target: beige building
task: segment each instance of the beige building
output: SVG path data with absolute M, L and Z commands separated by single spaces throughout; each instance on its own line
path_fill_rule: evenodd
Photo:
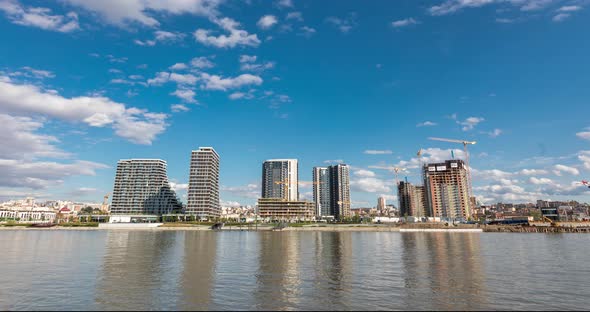
M 312 221 L 315 217 L 315 203 L 306 201 L 288 201 L 278 198 L 260 198 L 258 201 L 258 213 L 260 218 L 269 220 L 292 221 Z
M 423 167 L 426 199 L 434 217 L 451 218 L 462 218 L 467 219 L 471 217 L 471 207 L 468 192 L 468 183 L 466 166 L 462 160 L 448 160 L 442 163 L 434 163 L 428 164 Z

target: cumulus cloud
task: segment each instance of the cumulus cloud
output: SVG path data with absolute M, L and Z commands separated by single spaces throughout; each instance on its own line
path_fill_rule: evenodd
M 570 14 L 566 13 L 560 13 L 556 15 L 551 19 L 555 22 L 561 22 L 565 20 L 571 16 Z
M 504 132 L 500 129 L 495 129 L 492 131 L 487 133 L 491 138 L 495 138 L 502 134 Z
M 585 132 L 580 132 L 576 133 L 576 136 L 580 138 L 585 140 L 589 140 L 590 142 L 590 131 L 583 131 Z
M 428 8 L 428 13 L 434 16 L 448 15 L 449 14 L 455 13 L 464 9 L 481 7 L 492 4 L 505 3 L 509 3 L 520 8 L 521 11 L 533 11 L 543 9 L 555 2 L 555 0 L 446 0 L 442 3 Z
M 276 3 L 276 5 L 280 8 L 290 8 L 294 7 L 292 0 L 278 0 Z
M 22 158 L 26 159 L 43 158 L 62 158 L 67 157 L 70 155 L 54 146 L 60 140 L 53 136 L 38 134 L 37 131 L 43 127 L 43 123 L 28 117 L 17 117 L 4 114 L 0 114 L 0 143 L 0 159 L 18 159 Z
M 481 117 L 469 117 L 463 121 L 457 121 L 457 123 L 463 126 L 462 129 L 464 131 L 469 131 L 471 130 L 480 123 L 484 121 L 485 119 Z
M 334 26 L 338 29 L 343 33 L 347 33 L 353 28 L 357 25 L 356 20 L 356 15 L 355 13 L 351 13 L 347 18 L 340 18 L 332 16 L 328 17 L 325 21 L 330 24 Z
M 183 40 L 186 34 L 175 32 L 171 32 L 159 30 L 154 31 L 154 38 L 151 40 L 147 40 L 143 41 L 135 39 L 134 43 L 141 46 L 155 46 L 158 42 L 169 43 L 177 42 Z
M 258 85 L 262 84 L 263 80 L 258 76 L 253 75 L 249 74 L 243 74 L 236 77 L 230 78 L 223 78 L 217 75 L 211 75 L 204 73 L 200 76 L 204 83 L 201 87 L 208 90 L 218 90 L 225 91 L 229 89 L 233 89 L 248 85 Z
M 184 70 L 188 68 L 188 66 L 184 63 L 177 63 L 173 65 L 168 68 L 173 71 L 178 70 Z
M 354 172 L 355 177 L 356 176 L 363 177 L 375 177 L 376 175 L 373 171 L 361 169 Z
M 240 24 L 234 20 L 228 17 L 220 19 L 213 19 L 213 21 L 230 35 L 221 35 L 217 36 L 211 35 L 212 30 L 198 29 L 194 32 L 194 36 L 197 41 L 208 46 L 213 46 L 219 48 L 233 48 L 237 46 L 247 46 L 256 47 L 261 43 L 256 34 L 250 34 L 246 31 L 239 28 Z
M 197 103 L 197 102 L 194 98 L 196 94 L 193 90 L 180 88 L 171 93 L 171 95 L 175 95 L 176 96 L 182 100 L 187 103 Z
M 412 18 L 406 18 L 408 19 L 398 20 L 391 23 L 393 27 L 398 28 L 419 24 L 419 21 L 416 20 Z
M 63 0 L 70 4 L 84 9 L 102 18 L 105 22 L 122 27 L 132 23 L 153 27 L 158 26 L 159 22 L 153 16 L 159 13 L 164 13 L 178 15 L 186 13 L 211 18 L 218 15 L 217 8 L 223 0 L 194 0 L 190 1 L 180 0 L 170 0 L 166 1 L 156 0 L 129 0 L 125 1 L 115 0 L 87 1 L 89 0 Z
M 46 30 L 68 33 L 80 29 L 78 22 L 78 15 L 74 12 L 70 12 L 65 15 L 52 15 L 52 10 L 48 8 L 36 7 L 28 7 L 22 6 L 17 0 L 0 0 L 0 10 L 15 24 L 40 28 Z
M 578 155 L 577 157 L 583 164 L 586 169 L 590 170 L 590 151 L 581 151 Z
M 173 104 L 175 105 L 171 105 L 171 111 L 176 113 L 181 112 L 185 112 L 190 110 L 189 108 L 182 104 Z
M 552 180 L 548 178 L 540 178 L 532 177 L 530 178 L 529 178 L 528 182 L 535 185 L 539 185 L 546 184 L 551 185 L 556 183 Z
M 191 60 L 191 66 L 200 69 L 212 68 L 216 65 L 208 58 L 206 57 L 196 57 Z
M 351 179 L 350 183 L 351 189 L 357 191 L 361 192 L 376 193 L 389 193 L 393 192 L 387 182 L 381 179 L 373 177 L 361 177 L 359 178 Z
M 303 36 L 308 38 L 312 36 L 312 35 L 316 33 L 316 30 L 313 28 L 307 26 L 303 26 L 300 28 L 301 32 L 297 35 Z
M 276 17 L 272 15 L 264 15 L 266 16 L 262 16 L 257 23 L 257 26 L 262 29 L 266 30 L 271 28 L 273 26 L 278 23 L 278 21 Z
M 423 127 L 434 126 L 438 125 L 437 123 L 429 121 L 424 121 L 426 122 L 419 123 L 415 126 L 418 127 Z
M 245 55 L 241 55 L 239 59 L 239 62 L 242 63 L 252 63 L 256 62 L 257 58 L 257 56 L 253 55 L 255 56 Z
M 560 164 L 558 164 L 554 166 L 554 168 L 553 173 L 558 176 L 562 176 L 562 173 L 567 173 L 576 176 L 580 174 L 579 170 L 576 168 Z
M 158 72 L 154 78 L 148 79 L 147 84 L 157 86 L 164 84 L 171 81 L 176 83 L 180 85 L 194 85 L 200 79 L 192 74 L 181 74 L 173 72 Z
M 30 114 L 41 115 L 73 122 L 82 122 L 92 127 L 103 127 L 110 125 L 114 128 L 117 135 L 139 144 L 151 144 L 158 134 L 162 133 L 166 127 L 166 115 L 151 113 L 145 110 L 134 108 L 128 108 L 123 104 L 115 102 L 108 98 L 101 96 L 85 96 L 66 98 L 53 91 L 49 92 L 41 89 L 37 86 L 28 84 L 17 84 L 5 79 L 0 79 L 0 113 Z
M 302 13 L 300 12 L 289 12 L 286 16 L 286 20 L 292 20 L 303 21 Z
M 256 199 L 260 197 L 260 186 L 254 183 L 251 183 L 244 186 L 235 186 L 231 187 L 225 186 L 221 186 L 220 190 L 223 192 L 231 193 L 232 194 L 240 197 Z

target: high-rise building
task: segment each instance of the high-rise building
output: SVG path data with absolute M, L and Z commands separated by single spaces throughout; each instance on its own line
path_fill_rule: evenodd
M 313 199 L 315 204 L 316 210 L 316 216 L 318 217 L 331 215 L 330 204 L 330 178 L 329 171 L 327 167 L 313 167 Z
M 386 198 L 382 196 L 378 198 L 377 206 L 377 210 L 382 211 L 386 209 Z
M 330 217 L 338 219 L 350 216 L 350 192 L 349 169 L 348 165 L 343 164 L 326 167 L 313 167 L 313 186 L 314 200 L 316 207 L 316 217 Z
M 410 183 L 401 181 L 398 186 L 398 193 L 400 209 L 400 216 L 426 217 L 431 215 L 430 214 L 427 204 L 426 195 L 424 191 L 425 188 L 422 186 L 415 186 Z
M 339 165 L 329 166 L 328 168 L 330 180 L 330 197 L 331 215 L 338 219 L 351 216 L 350 190 L 349 166 L 345 164 L 337 164 Z
M 201 218 L 213 218 L 221 216 L 221 210 L 219 198 L 219 168 L 220 158 L 216 151 L 211 147 L 200 147 L 198 150 L 192 151 L 191 157 L 190 168 L 189 183 L 187 195 L 187 200 L 186 213 L 199 216 Z
M 151 159 L 130 159 L 118 161 L 111 206 L 111 214 L 118 214 L 133 215 L 142 214 L 159 215 L 182 211 L 182 206 L 176 197 L 175 193 L 170 187 L 167 175 L 167 164 L 165 160 Z
M 272 160 L 268 160 L 263 163 L 262 178 L 262 198 L 276 198 L 285 199 L 289 201 L 298 201 L 299 197 L 298 188 L 298 163 L 297 159 L 274 159 Z
M 466 166 L 462 160 L 448 160 L 442 163 L 434 163 L 428 164 L 423 167 L 424 177 L 424 184 L 428 206 L 434 217 L 453 218 L 462 218 L 467 219 L 471 217 L 471 213 L 470 201 L 468 193 L 468 183 Z

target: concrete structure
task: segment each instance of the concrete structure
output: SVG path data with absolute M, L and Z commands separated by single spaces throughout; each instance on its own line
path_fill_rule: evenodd
M 303 201 L 288 201 L 278 198 L 260 198 L 258 201 L 258 213 L 261 219 L 271 221 L 310 221 L 315 219 L 315 205 L 313 202 Z
M 174 191 L 170 187 L 167 175 L 167 166 L 166 161 L 157 159 L 129 159 L 119 161 L 117 167 L 111 207 L 111 214 L 133 215 L 144 214 L 160 215 L 179 211 L 183 208 L 177 199 Z
M 398 193 L 400 209 L 400 216 L 403 217 L 407 216 L 418 217 L 426 217 L 430 216 L 430 211 L 427 205 L 427 200 L 425 192 L 425 188 L 422 186 L 415 186 L 410 183 L 401 181 L 398 186 Z
M 468 183 L 466 166 L 462 160 L 448 160 L 442 163 L 432 163 L 428 164 L 423 167 L 424 181 L 427 203 L 433 216 L 453 219 L 458 218 L 469 219 L 472 214 L 468 192 Z
M 316 217 L 331 216 L 330 202 L 330 180 L 329 171 L 327 167 L 313 167 L 313 199 L 316 206 Z
M 340 219 L 351 216 L 350 189 L 350 183 L 349 166 L 345 164 L 340 164 L 328 167 L 330 179 L 330 199 L 331 213 L 336 219 Z
M 382 211 L 384 211 L 387 207 L 386 202 L 386 198 L 384 197 L 379 197 L 377 203 L 377 210 Z
M 268 160 L 263 163 L 262 178 L 262 198 L 276 198 L 285 199 L 289 201 L 298 201 L 299 197 L 298 186 L 298 159 L 271 159 L 273 160 Z
M 6 219 L 17 220 L 24 222 L 29 221 L 39 221 L 52 222 L 56 219 L 56 214 L 53 210 L 45 209 L 40 209 L 36 208 L 31 210 L 0 210 L 0 218 Z
M 219 156 L 212 147 L 200 147 L 199 150 L 192 151 L 190 166 L 189 183 L 187 195 L 187 199 L 186 214 L 196 215 L 202 218 L 216 218 L 221 216 L 221 208 L 219 198 L 219 172 L 220 160 Z

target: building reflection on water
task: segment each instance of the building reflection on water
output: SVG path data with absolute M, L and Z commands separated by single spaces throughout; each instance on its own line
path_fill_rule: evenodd
M 429 306 L 424 308 L 429 308 L 441 310 L 467 310 L 483 306 L 487 301 L 485 294 L 485 276 L 483 270 L 484 265 L 480 250 L 480 234 L 450 233 L 403 233 L 401 236 L 403 253 L 402 258 L 405 283 L 407 306 L 415 306 L 421 302 L 428 302 Z
M 160 231 L 132 231 L 108 231 L 104 256 L 97 283 L 95 301 L 98 305 L 107 308 L 119 310 L 137 309 L 148 306 L 159 307 L 163 309 L 175 309 L 176 298 L 164 295 L 176 291 L 178 271 L 178 264 L 170 260 L 182 257 L 182 252 L 178 246 L 182 246 L 182 242 L 175 242 L 178 237 L 174 232 Z
M 183 270 L 180 279 L 181 302 L 182 302 L 181 310 L 209 310 L 211 304 L 216 272 L 218 233 L 213 232 L 185 231 L 184 256 L 182 263 Z

